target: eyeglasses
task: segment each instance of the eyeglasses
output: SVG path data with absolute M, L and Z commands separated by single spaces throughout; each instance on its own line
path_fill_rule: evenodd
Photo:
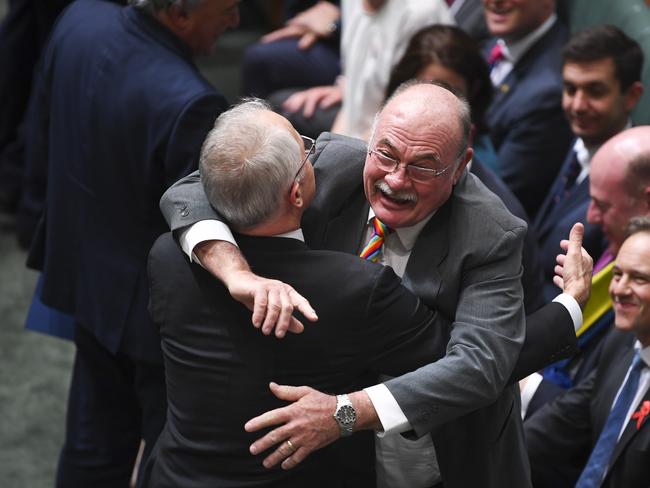
M 297 179 L 303 168 L 309 159 L 309 157 L 315 153 L 315 140 L 311 138 L 306 136 L 300 135 L 304 146 L 304 158 L 302 162 L 294 176 L 292 180 L 292 184 Z
M 396 159 L 380 151 L 370 149 L 372 150 L 368 150 L 368 154 L 375 157 L 377 166 L 382 170 L 391 173 L 398 171 L 400 166 L 404 167 L 408 177 L 414 181 L 423 182 L 431 181 L 433 179 L 442 175 L 450 169 L 453 165 L 449 165 L 441 169 L 435 169 L 414 164 L 409 164 L 403 163 Z
M 307 162 L 310 156 L 315 153 L 315 140 L 311 138 L 306 136 L 300 135 L 305 149 L 304 152 L 304 158 L 300 166 L 293 179 L 294 181 L 298 176 Z

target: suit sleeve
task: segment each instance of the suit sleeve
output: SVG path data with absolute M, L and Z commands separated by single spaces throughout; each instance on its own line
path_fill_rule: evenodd
M 215 93 L 205 93 L 191 99 L 181 110 L 171 130 L 164 155 L 164 173 L 167 186 L 190 173 L 198 167 L 199 156 L 203 142 L 207 134 L 214 124 L 216 119 L 227 107 L 227 102 L 223 97 Z
M 573 486 L 590 453 L 592 438 L 590 404 L 595 387 L 597 370 L 594 370 L 585 380 L 551 403 L 546 405 L 525 422 L 524 425 L 533 481 L 534 486 Z
M 552 302 L 536 312 L 526 317 L 526 337 L 516 365 L 511 376 L 510 383 L 513 383 L 559 360 L 570 356 L 577 351 L 577 340 L 573 321 L 566 307 L 559 303 Z
M 386 385 L 402 409 L 415 433 L 419 437 L 447 422 L 494 402 L 502 392 L 512 373 L 524 340 L 525 332 L 521 283 L 521 252 L 525 227 L 521 226 L 506 231 L 484 257 L 466 256 L 460 272 L 462 276 L 454 321 L 451 327 L 450 339 L 445 357 L 413 372 L 388 381 Z

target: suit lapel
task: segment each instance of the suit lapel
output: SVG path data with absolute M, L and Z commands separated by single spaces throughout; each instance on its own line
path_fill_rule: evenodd
M 410 255 L 402 282 L 409 289 L 426 303 L 431 305 L 436 303 L 442 283 L 442 279 L 438 267 L 448 255 L 448 245 L 447 232 L 451 206 L 453 198 L 450 198 L 446 204 L 440 208 L 423 229 L 418 237 Z
M 369 208 L 369 205 L 363 192 L 357 192 L 357 194 L 338 216 L 328 222 L 326 228 L 324 237 L 323 246 L 326 249 L 344 252 L 353 254 L 357 254 L 360 248 L 366 226 Z
M 563 184 L 563 177 L 566 172 L 574 153 L 573 149 L 571 149 L 566 157 L 554 182 L 551 186 L 546 198 L 535 220 L 535 227 L 539 238 L 555 223 L 550 218 L 550 214 L 554 213 L 555 207 L 553 196 L 559 191 L 559 187 Z
M 639 428 L 637 428 L 637 419 L 630 419 L 621 437 L 615 447 L 608 469 L 608 473 L 611 471 L 618 458 L 623 452 L 630 441 L 643 430 L 648 429 L 649 422 L 646 418 Z M 648 390 L 634 410 L 637 412 L 644 401 L 650 401 L 650 390 Z

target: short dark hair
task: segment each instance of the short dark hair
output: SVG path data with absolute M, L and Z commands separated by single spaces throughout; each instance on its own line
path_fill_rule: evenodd
M 634 83 L 640 81 L 644 55 L 640 45 L 618 28 L 612 25 L 603 24 L 587 27 L 575 33 L 563 49 L 563 64 L 570 63 L 582 63 L 596 61 L 611 57 L 615 66 L 615 75 L 620 84 L 621 91 L 625 91 Z
M 458 73 L 465 81 L 469 90 L 468 99 L 471 109 L 471 118 L 479 133 L 486 132 L 485 113 L 492 99 L 492 86 L 489 73 L 489 69 L 476 43 L 468 34 L 458 27 L 446 25 L 432 25 L 419 31 L 412 37 L 404 54 L 392 71 L 386 92 L 386 98 L 390 97 L 397 88 L 406 81 L 415 78 L 419 71 L 431 64 L 438 64 Z

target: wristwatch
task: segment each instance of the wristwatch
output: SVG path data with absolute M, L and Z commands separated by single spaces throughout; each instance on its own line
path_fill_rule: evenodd
M 357 418 L 357 414 L 347 394 L 343 394 L 341 395 L 337 395 L 337 403 L 335 412 L 333 416 L 339 427 L 341 436 L 344 437 L 350 436 L 353 432 L 353 428 Z

